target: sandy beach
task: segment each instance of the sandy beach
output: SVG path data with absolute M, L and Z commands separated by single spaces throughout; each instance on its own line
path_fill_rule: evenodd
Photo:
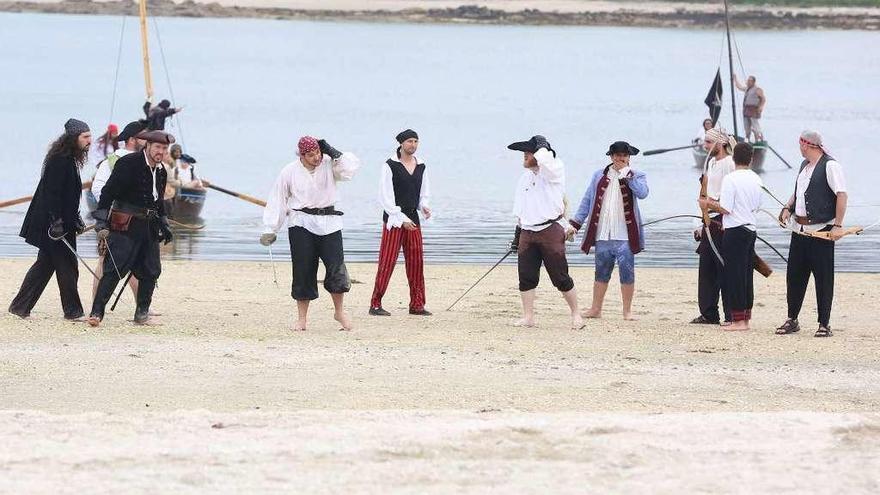
M 293 333 L 288 267 L 281 264 L 276 288 L 269 263 L 167 262 L 153 307 L 162 313 L 154 327 L 134 327 L 130 292 L 98 330 L 61 320 L 56 286 L 52 283 L 29 321 L 6 314 L 0 322 L 0 493 L 155 492 L 198 493 L 273 491 L 320 493 L 572 493 L 614 491 L 737 493 L 876 492 L 880 481 L 880 336 L 873 321 L 880 309 L 874 293 L 880 274 L 838 274 L 831 340 L 812 338 L 815 314 L 809 295 L 802 334 L 778 338 L 771 330 L 784 319 L 784 273 L 756 280 L 757 303 L 752 332 L 736 333 L 685 324 L 695 313 L 695 270 L 645 269 L 637 271 L 636 322 L 623 322 L 614 281 L 604 317 L 579 331 L 568 330 L 562 299 L 545 283 L 539 292 L 539 328 L 527 330 L 508 326 L 519 310 L 514 266 L 501 266 L 451 312 L 442 310 L 486 270 L 480 266 L 428 266 L 426 270 L 430 318 L 407 316 L 405 278 L 396 272 L 385 305 L 394 315 L 381 319 L 365 315 L 375 266 L 355 263 L 349 267 L 355 283 L 349 298 L 357 329 L 352 333 L 338 332 L 326 293 L 316 302 L 309 332 Z M 2 260 L 4 302 L 12 298 L 31 260 Z M 590 299 L 591 268 L 573 270 L 583 305 Z M 90 280 L 81 274 L 81 294 L 89 295 Z
M 335 0 L 185 0 L 149 0 L 149 14 L 157 16 L 208 17 L 236 17 L 378 22 L 510 24 L 521 25 L 564 25 L 717 28 L 723 25 L 723 10 L 719 2 L 629 1 L 587 0 Z M 825 6 L 760 5 L 739 5 L 732 9 L 739 29 L 880 29 L 880 7 L 835 6 L 830 2 Z M 137 15 L 136 2 L 111 0 L 0 0 L 0 11 L 114 15 Z

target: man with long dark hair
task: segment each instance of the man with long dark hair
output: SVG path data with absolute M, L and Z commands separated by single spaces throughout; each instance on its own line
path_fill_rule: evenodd
M 152 295 L 161 272 L 159 252 L 159 241 L 171 242 L 173 236 L 169 227 L 164 207 L 163 197 L 167 176 L 160 164 L 168 150 L 168 145 L 174 142 L 173 136 L 162 131 L 144 131 L 135 137 L 145 140 L 147 144 L 143 151 L 129 154 L 119 159 L 102 191 L 97 208 L 92 214 L 96 221 L 95 228 L 99 239 L 107 239 L 107 255 L 104 259 L 102 277 L 99 283 L 88 321 L 90 326 L 97 327 L 103 319 L 106 305 L 121 278 L 130 271 L 139 280 L 134 319 L 135 324 L 148 324 Z
M 27 243 L 39 249 L 37 259 L 27 273 L 18 292 L 9 307 L 9 312 L 23 318 L 28 318 L 54 272 L 58 282 L 64 317 L 73 320 L 83 317 L 83 309 L 77 289 L 78 273 L 77 259 L 74 254 L 61 240 L 66 240 L 72 249 L 76 249 L 76 236 L 84 230 L 84 224 L 79 212 L 80 197 L 82 188 L 80 171 L 87 158 L 91 140 L 91 134 L 87 123 L 70 118 L 64 125 L 65 132 L 51 144 L 43 163 L 41 177 L 24 220 L 20 233 Z

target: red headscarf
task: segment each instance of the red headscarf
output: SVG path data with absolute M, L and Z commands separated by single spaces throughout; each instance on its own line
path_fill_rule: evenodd
M 319 144 L 317 139 L 313 137 L 309 136 L 304 136 L 299 139 L 298 145 L 298 150 L 300 155 L 304 155 L 308 153 L 320 149 Z

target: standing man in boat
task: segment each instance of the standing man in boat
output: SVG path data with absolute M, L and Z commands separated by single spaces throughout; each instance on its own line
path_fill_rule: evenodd
M 382 302 L 402 246 L 404 254 L 406 272 L 410 290 L 409 314 L 425 316 L 432 315 L 425 308 L 425 292 L 423 252 L 423 244 L 419 211 L 429 220 L 432 214 L 429 204 L 430 189 L 425 164 L 414 156 L 419 144 L 419 135 L 411 129 L 406 129 L 395 136 L 399 145 L 394 155 L 387 160 L 382 168 L 380 183 L 380 202 L 383 207 L 383 225 L 377 272 L 369 312 L 372 316 L 390 316 L 389 312 L 382 308 Z
M 698 302 L 700 315 L 692 320 L 691 324 L 711 324 L 716 325 L 722 322 L 718 307 L 723 266 L 723 260 L 721 252 L 723 234 L 721 213 L 708 214 L 710 221 L 708 226 L 704 224 L 694 231 L 694 239 L 700 242 L 697 251 L 699 258 L 698 285 Z M 713 128 L 706 132 L 704 147 L 708 154 L 708 163 L 705 169 L 707 183 L 706 188 L 706 198 L 717 201 L 720 196 L 723 178 L 735 170 L 735 165 L 731 155 L 736 142 L 723 128 Z M 724 321 L 731 322 L 731 315 L 726 300 L 722 300 Z
M 754 297 L 753 271 L 755 252 L 754 246 L 757 237 L 755 212 L 761 207 L 763 181 L 750 168 L 754 148 L 748 143 L 739 143 L 734 147 L 733 158 L 736 169 L 723 179 L 719 201 L 709 198 L 700 198 L 700 205 L 722 214 L 722 221 L 724 230 L 722 250 L 725 263 L 721 279 L 721 292 L 726 305 L 730 311 L 732 324 L 725 326 L 725 330 L 749 330 Z
M 153 106 L 150 100 L 147 100 L 142 107 L 146 117 L 147 128 L 150 130 L 164 130 L 166 119 L 182 111 L 182 107 L 176 108 L 172 108 L 169 100 L 163 98 L 158 105 Z
M 83 232 L 85 225 L 79 213 L 82 184 L 80 171 L 87 160 L 91 139 L 90 129 L 86 123 L 75 119 L 70 119 L 65 123 L 63 134 L 54 141 L 43 161 L 41 177 L 24 219 L 20 234 L 29 244 L 39 249 L 37 259 L 27 273 L 17 294 L 8 308 L 9 312 L 22 318 L 27 318 L 38 301 L 54 272 L 58 283 L 64 316 L 68 320 L 75 320 L 83 317 L 83 310 L 77 287 L 78 277 L 78 262 L 75 252 L 77 235 Z
M 137 136 L 144 128 L 144 124 L 139 121 L 134 121 L 125 126 L 119 136 L 120 141 L 124 141 L 124 147 L 117 149 L 98 165 L 92 184 L 91 191 L 97 204 L 100 199 L 103 188 L 112 173 L 118 160 L 124 156 L 142 151 L 145 145 L 145 141 Z M 103 277 L 103 268 L 107 247 L 106 239 L 98 239 L 97 250 L 99 257 L 94 270 L 98 278 L 93 281 L 93 300 L 97 291 L 99 279 Z M 137 291 L 137 279 L 132 277 L 128 283 L 136 297 Z
M 288 165 L 282 170 L 269 195 L 263 218 L 265 230 L 260 239 L 262 245 L 269 246 L 277 240 L 277 232 L 287 224 L 292 261 L 293 275 L 291 295 L 297 302 L 298 318 L 292 330 L 306 331 L 310 301 L 318 298 L 317 274 L 319 259 L 325 267 L 324 287 L 331 295 L 335 310 L 334 318 L 346 332 L 352 329 L 352 323 L 343 306 L 344 296 L 350 289 L 351 285 L 344 259 L 342 231 L 342 212 L 335 209 L 338 182 L 351 180 L 360 165 L 360 160 L 350 152 L 340 152 L 324 140 L 305 135 L 298 141 L 298 159 Z
M 169 243 L 173 238 L 164 208 L 163 195 L 167 178 L 161 162 L 175 138 L 164 131 L 144 131 L 136 136 L 147 143 L 142 152 L 129 154 L 119 159 L 102 191 L 98 206 L 93 215 L 98 239 L 107 239 L 107 255 L 104 260 L 103 275 L 99 283 L 88 322 L 91 327 L 97 327 L 103 319 L 106 305 L 121 278 L 130 271 L 139 280 L 134 319 L 135 324 L 148 324 L 153 292 L 161 272 L 159 242 Z
M 595 245 L 595 273 L 591 308 L 582 315 L 588 318 L 600 318 L 605 295 L 616 263 L 619 270 L 624 320 L 633 320 L 632 307 L 635 278 L 634 267 L 635 255 L 644 249 L 644 235 L 638 201 L 647 197 L 649 190 L 645 173 L 631 168 L 629 159 L 639 153 L 638 149 L 623 141 L 618 141 L 611 144 L 606 154 L 613 162 L 594 172 L 587 190 L 574 217 L 568 223 L 578 231 L 588 221 L 587 229 L 581 248 L 587 255 Z
M 745 85 L 741 84 L 737 77 L 734 74 L 734 81 L 737 89 L 744 92 L 743 107 L 743 117 L 745 129 L 745 140 L 750 139 L 750 135 L 754 134 L 754 142 L 763 141 L 763 135 L 760 122 L 766 102 L 766 97 L 763 89 L 757 86 L 755 76 L 751 75 L 749 76 Z
M 579 308 L 574 282 L 569 274 L 564 243 L 577 232 L 565 222 L 565 166 L 544 136 L 537 135 L 527 140 L 510 144 L 507 149 L 523 152 L 523 170 L 516 189 L 513 212 L 518 222 L 511 248 L 517 250 L 518 258 L 519 289 L 522 301 L 523 317 L 513 325 L 523 327 L 536 327 L 534 308 L 541 267 L 542 263 L 553 284 L 562 294 L 570 310 L 571 329 L 583 328 L 583 320 Z
M 847 207 L 846 183 L 842 167 L 824 148 L 822 136 L 816 131 L 804 131 L 799 139 L 800 151 L 804 158 L 795 185 L 795 190 L 780 213 L 779 220 L 784 226 L 793 219 L 797 233 L 792 232 L 786 276 L 788 317 L 785 323 L 777 329 L 776 334 L 790 334 L 800 330 L 798 319 L 811 274 L 814 278 L 818 310 L 818 328 L 814 337 L 828 337 L 832 335 L 830 320 L 833 298 L 835 266 L 834 259 L 835 242 L 843 235 L 843 222 Z M 830 239 L 808 236 L 815 232 L 828 232 Z

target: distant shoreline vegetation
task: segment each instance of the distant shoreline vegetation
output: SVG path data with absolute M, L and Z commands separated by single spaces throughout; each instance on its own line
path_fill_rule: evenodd
M 473 5 L 467 5 L 451 8 L 409 8 L 402 10 L 355 10 L 333 9 L 333 1 L 327 2 L 328 9 L 293 9 L 278 7 L 257 7 L 223 6 L 217 3 L 196 3 L 191 0 L 178 3 L 168 0 L 148 0 L 150 14 L 155 16 L 178 17 L 247 18 L 374 22 L 525 25 L 568 25 L 719 29 L 724 22 L 719 3 L 694 0 L 677 0 L 681 8 L 653 8 L 651 0 L 634 2 L 620 1 L 620 9 L 576 12 L 545 11 L 534 9 L 509 11 Z M 840 29 L 880 30 L 880 0 L 737 0 L 733 16 L 736 29 L 785 30 Z M 27 12 L 94 15 L 137 15 L 137 4 L 131 0 L 115 1 L 67 0 L 59 2 L 44 2 L 0 0 L 0 12 Z M 801 7 L 823 7 L 816 10 L 805 9 Z M 832 6 L 839 8 L 831 10 L 823 8 Z M 844 6 L 853 8 L 840 10 Z

